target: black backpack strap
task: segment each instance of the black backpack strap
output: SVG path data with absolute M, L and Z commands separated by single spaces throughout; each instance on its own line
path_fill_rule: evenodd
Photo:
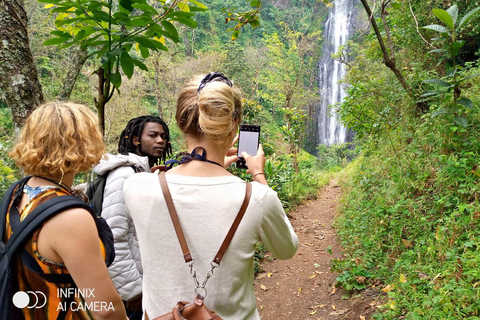
M 71 195 L 67 195 L 63 196 L 57 196 L 46 201 L 37 206 L 17 227 L 12 234 L 6 245 L 6 251 L 10 258 L 18 247 L 23 244 L 25 240 L 29 238 L 34 231 L 40 227 L 42 223 L 49 219 L 52 216 L 62 211 L 74 208 L 82 208 L 90 212 L 91 212 L 91 207 L 80 199 Z
M 42 277 L 46 281 L 58 284 L 66 284 L 75 285 L 73 279 L 70 274 L 52 274 L 44 273 L 40 266 L 33 256 L 23 247 L 20 251 L 20 256 L 23 263 L 29 270 L 37 274 Z
M 101 217 L 101 213 L 103 208 L 104 193 L 108 176 L 112 171 L 125 166 L 121 166 L 105 172 L 101 174 L 97 174 L 97 175 L 94 179 L 87 183 L 87 187 L 86 194 L 88 198 L 89 203 L 92 207 L 94 212 L 95 212 L 96 216 Z M 143 168 L 139 164 L 128 165 L 135 173 L 144 172 Z
M 19 185 L 23 184 L 30 179 L 30 177 L 26 177 L 19 180 L 10 186 L 9 188 L 4 195 L 0 204 L 0 242 L 3 243 L 5 235 L 6 221 L 7 213 L 15 188 Z
M 13 233 L 7 244 L 7 253 L 11 258 L 14 253 L 31 235 L 37 229 L 47 220 L 54 215 L 62 211 L 73 208 L 81 208 L 91 211 L 90 206 L 75 196 L 68 195 L 66 196 L 58 196 L 48 200 L 38 206 L 21 222 L 19 220 L 19 213 L 16 207 L 12 206 L 10 213 L 10 220 Z M 25 248 L 20 249 L 20 256 L 24 264 L 29 270 L 38 274 L 44 279 L 49 282 L 64 284 L 75 284 L 70 274 L 45 274 L 37 262 Z

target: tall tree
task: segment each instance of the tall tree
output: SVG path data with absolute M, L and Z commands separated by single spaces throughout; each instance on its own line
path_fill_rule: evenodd
M 43 99 L 42 89 L 37 76 L 37 71 L 29 45 L 29 40 L 27 26 L 28 19 L 22 0 L 0 0 L 0 87 L 2 94 L 2 98 L 11 110 L 15 127 L 17 131 L 23 124 L 25 120 L 35 107 L 44 102 Z
M 300 149 L 302 142 L 306 114 L 308 107 L 317 97 L 317 91 L 312 89 L 309 82 L 310 75 L 314 70 L 315 61 L 313 57 L 319 37 L 319 32 L 306 35 L 299 32 L 294 32 L 287 26 L 283 24 L 285 32 L 281 35 L 275 34 L 266 37 L 266 41 L 268 49 L 268 60 L 269 66 L 265 69 L 260 78 L 262 88 L 259 93 L 261 97 L 275 106 L 280 108 L 284 118 L 284 123 L 282 130 L 289 145 L 290 151 L 293 155 L 293 162 L 295 170 L 298 171 L 297 160 L 297 155 Z
M 112 0 L 105 1 L 97 0 L 92 0 L 84 2 L 73 2 L 66 0 L 39 0 L 46 3 L 53 13 L 57 13 L 55 20 L 56 30 L 51 32 L 53 37 L 44 43 L 50 45 L 56 45 L 62 48 L 78 45 L 84 50 L 89 52 L 88 57 L 97 57 L 97 67 L 95 73 L 98 77 L 97 96 L 94 100 L 98 113 L 100 126 L 104 131 L 105 123 L 105 106 L 111 99 L 115 91 L 119 92 L 123 75 L 130 79 L 136 66 L 143 70 L 148 70 L 147 66 L 140 60 L 150 56 L 150 51 L 167 50 L 166 38 L 174 42 L 179 42 L 179 34 L 174 23 L 180 23 L 192 28 L 196 28 L 196 23 L 193 18 L 196 11 L 202 11 L 208 9 L 203 4 L 195 0 L 175 0 L 168 2 L 162 1 L 152 4 L 145 0 L 124 0 L 117 3 Z

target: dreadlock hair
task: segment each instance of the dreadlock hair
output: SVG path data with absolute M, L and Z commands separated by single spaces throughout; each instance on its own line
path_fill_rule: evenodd
M 141 141 L 141 136 L 144 128 L 146 124 L 151 122 L 160 124 L 163 128 L 166 134 L 166 143 L 165 150 L 160 160 L 165 162 L 167 156 L 172 155 L 172 150 L 170 140 L 170 136 L 169 129 L 166 123 L 159 117 L 146 115 L 148 116 L 142 116 L 129 120 L 125 128 L 122 132 L 119 139 L 118 148 L 118 152 L 124 155 L 128 155 L 129 152 L 136 153 L 136 147 L 133 143 L 133 137 L 138 137 L 138 140 Z

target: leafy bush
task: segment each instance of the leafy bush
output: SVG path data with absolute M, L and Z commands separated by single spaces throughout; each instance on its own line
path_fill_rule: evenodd
M 349 191 L 343 202 L 341 217 L 337 221 L 345 252 L 345 260 L 333 260 L 332 269 L 339 272 L 338 283 L 348 290 L 362 289 L 358 279 L 383 282 L 388 299 L 377 319 L 395 319 L 402 315 L 408 319 L 473 319 L 479 316 L 480 307 L 478 263 L 480 259 L 479 243 L 480 235 L 479 223 L 480 219 L 480 171 L 478 165 L 480 161 L 480 120 L 478 114 L 471 118 L 471 123 L 465 128 L 460 125 L 452 124 L 449 119 L 431 119 L 428 113 L 414 133 L 395 132 L 396 139 L 393 146 L 381 136 L 374 148 L 369 149 L 368 154 L 352 164 L 353 173 L 347 187 Z
M 256 245 L 254 257 L 254 274 L 257 274 L 263 272 L 262 264 L 264 261 L 268 261 L 272 258 L 268 258 L 266 254 L 268 252 L 264 246 L 263 243 L 257 243 Z
M 358 156 L 359 150 L 353 143 L 344 143 L 342 144 L 332 145 L 328 147 L 324 145 L 319 145 L 317 148 L 318 154 L 319 166 L 326 170 L 333 169 L 337 167 L 343 167 Z
M 12 119 L 12 115 L 9 109 L 4 104 L 0 103 L 0 198 L 2 197 L 10 185 L 20 177 L 19 171 L 15 169 L 15 165 L 11 158 L 9 158 L 7 154 L 10 150 L 12 145 L 11 136 L 13 136 L 14 128 Z
M 3 142 L 4 138 L 0 137 L 0 199 L 4 195 L 10 185 L 18 179 L 20 178 L 20 173 L 16 170 L 11 168 L 15 168 L 13 161 L 6 155 L 10 149 L 10 143 L 4 141 Z
M 13 133 L 13 125 L 12 116 L 10 110 L 6 107 L 0 106 L 0 137 L 9 135 Z

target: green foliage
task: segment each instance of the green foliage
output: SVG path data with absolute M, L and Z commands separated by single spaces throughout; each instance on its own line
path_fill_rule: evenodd
M 3 106 L 0 106 L 0 137 L 5 137 L 9 136 L 13 134 L 14 127 L 13 124 L 12 115 L 9 109 Z
M 318 14 L 319 8 L 324 7 L 321 3 L 316 0 L 292 0 L 286 5 L 272 1 L 262 1 L 258 16 L 252 19 L 251 14 L 257 10 L 252 4 L 256 5 L 259 2 L 247 0 L 204 0 L 203 3 L 208 6 L 209 10 L 205 12 L 199 12 L 196 16 L 196 20 L 198 24 L 198 28 L 194 30 L 185 30 L 185 38 L 191 39 L 192 53 L 199 51 L 203 52 L 214 49 L 220 50 L 231 41 L 233 33 L 238 26 L 240 21 L 254 21 L 253 25 L 248 23 L 244 25 L 235 41 L 242 47 L 252 46 L 257 47 L 261 47 L 262 43 L 261 39 L 264 34 L 271 34 L 282 29 L 278 26 L 282 22 L 287 22 L 290 28 L 305 33 L 315 32 L 319 30 L 318 26 L 321 18 Z
M 359 43 L 352 43 L 348 45 L 349 60 L 353 60 L 349 67 L 347 75 L 342 79 L 342 84 L 346 85 L 347 96 L 340 103 L 335 106 L 341 122 L 347 127 L 354 131 L 356 136 L 359 141 L 375 137 L 383 133 L 390 131 L 404 121 L 409 115 L 410 103 L 404 90 L 390 70 L 385 67 L 378 53 L 377 43 L 373 39 L 367 39 Z
M 192 19 L 194 12 L 206 10 L 205 6 L 197 1 L 165 3 L 161 1 L 155 6 L 150 4 L 145 0 L 124 0 L 115 5 L 111 0 L 107 2 L 95 0 L 81 2 L 41 0 L 40 2 L 47 3 L 46 7 L 51 9 L 51 13 L 55 15 L 55 30 L 51 32 L 52 37 L 43 43 L 47 45 L 55 45 L 62 49 L 75 45 L 79 45 L 83 48 L 91 50 L 89 54 L 101 60 L 101 67 L 110 83 L 117 89 L 122 85 L 121 70 L 130 80 L 136 67 L 147 71 L 146 65 L 136 55 L 129 52 L 135 47 L 140 56 L 144 59 L 150 56 L 150 51 L 167 50 L 164 39 L 169 39 L 175 43 L 179 41 L 179 33 L 173 23 L 179 23 L 195 29 L 197 23 Z
M 364 141 L 365 156 L 352 163 L 353 172 L 348 188 L 348 195 L 343 201 L 342 215 L 337 221 L 345 250 L 345 259 L 333 262 L 332 268 L 340 273 L 337 281 L 347 289 L 353 289 L 359 276 L 367 278 L 367 285 L 379 280 L 384 284 L 387 300 L 377 319 L 395 319 L 403 314 L 407 319 L 466 319 L 478 316 L 478 279 L 477 264 L 480 259 L 478 248 L 479 220 L 480 173 L 478 167 L 480 160 L 480 115 L 472 111 L 470 115 L 470 124 L 466 127 L 451 123 L 449 119 L 431 118 L 429 113 L 411 125 L 411 130 L 404 131 L 401 126 L 390 134 L 378 134 L 373 142 Z M 471 96 L 474 103 L 478 103 L 480 86 L 471 84 L 464 92 Z M 478 72 L 478 67 L 473 67 L 472 73 Z
M 231 79 L 235 79 L 235 85 L 241 88 L 244 96 L 250 99 L 255 95 L 255 88 L 251 85 L 252 81 L 255 77 L 254 65 L 250 64 L 248 55 L 246 48 L 240 45 L 238 41 L 230 41 L 225 45 L 226 53 L 226 58 L 222 65 L 223 73 Z
M 232 31 L 231 39 L 235 41 L 238 37 L 242 28 L 248 24 L 254 28 L 256 28 L 260 26 L 258 15 L 260 9 L 262 5 L 262 1 L 254 0 L 249 2 L 252 9 L 248 11 L 239 13 L 232 10 L 225 9 L 227 17 L 226 19 L 226 23 L 233 21 L 236 23 L 235 27 L 227 30 L 228 31 Z
M 292 161 L 293 155 L 273 156 L 267 160 L 265 171 L 270 187 L 277 192 L 280 199 L 284 207 L 287 211 L 291 211 L 307 200 L 316 198 L 319 189 L 327 184 L 330 179 L 330 173 L 339 170 L 339 167 L 326 168 L 321 166 L 321 162 L 315 157 L 302 150 L 301 150 L 298 156 L 299 171 L 296 174 Z
M 20 172 L 15 169 L 15 165 L 13 161 L 7 154 L 10 150 L 12 146 L 12 141 L 11 137 L 13 136 L 13 126 L 12 115 L 9 109 L 2 106 L 0 106 L 0 199 L 11 184 L 20 178 Z
M 272 259 L 270 258 L 266 255 L 268 251 L 264 247 L 263 243 L 257 243 L 256 245 L 254 257 L 254 274 L 256 274 L 260 273 L 264 271 L 262 265 L 265 261 L 268 261 Z
M 314 72 L 315 61 L 312 57 L 319 37 L 319 32 L 306 35 L 292 30 L 285 24 L 281 24 L 285 30 L 280 34 L 265 35 L 265 42 L 268 48 L 268 67 L 264 69 L 260 76 L 261 89 L 259 91 L 260 98 L 266 101 L 274 108 L 280 110 L 283 116 L 283 123 L 281 127 L 285 139 L 289 145 L 290 151 L 294 156 L 293 160 L 294 170 L 298 171 L 296 156 L 303 141 L 303 135 L 306 122 L 306 114 L 308 114 L 308 107 L 312 107 L 318 96 L 318 92 L 310 86 L 310 81 Z
M 337 276 L 336 281 L 336 287 L 343 287 L 349 294 L 355 290 L 359 291 L 360 290 L 366 289 L 372 276 L 370 272 L 361 266 L 357 265 L 356 261 L 353 259 L 349 260 L 333 260 L 332 265 L 332 271 L 341 271 L 341 274 Z
M 333 269 L 341 272 L 337 281 L 347 289 L 359 288 L 355 282 L 359 277 L 378 279 L 394 288 L 388 292 L 388 300 L 382 313 L 385 319 L 393 319 L 403 314 L 410 319 L 457 319 L 478 316 L 478 274 L 476 265 L 480 259 L 477 241 L 480 235 L 478 227 L 479 216 L 480 176 L 478 169 L 480 145 L 478 141 L 480 124 L 478 114 L 468 131 L 460 126 L 471 139 L 467 140 L 453 136 L 445 141 L 437 137 L 452 133 L 445 121 L 439 125 L 431 120 L 421 124 L 410 143 L 408 135 L 397 132 L 396 149 L 402 149 L 401 153 L 393 154 L 389 144 L 379 143 L 380 149 L 369 151 L 369 155 L 356 162 L 353 176 L 349 184 L 350 191 L 344 200 L 343 212 L 338 224 L 346 253 L 344 260 L 333 262 Z
M 458 15 L 459 11 L 457 5 L 453 5 L 448 10 L 438 9 L 432 9 L 435 16 L 443 22 L 445 26 L 435 24 L 426 26 L 423 28 L 432 30 L 440 34 L 441 37 L 433 39 L 441 42 L 442 48 L 429 51 L 432 53 L 440 53 L 440 63 L 447 59 L 447 76 L 443 79 L 432 79 L 424 80 L 424 82 L 436 86 L 437 90 L 425 93 L 421 97 L 427 98 L 441 96 L 442 107 L 436 110 L 432 115 L 432 117 L 449 114 L 453 116 L 453 121 L 458 124 L 464 127 L 468 126 L 468 120 L 467 115 L 468 111 L 474 107 L 473 102 L 468 98 L 461 96 L 461 84 L 471 78 L 478 76 L 479 74 L 470 75 L 463 78 L 459 77 L 462 67 L 457 64 L 457 58 L 460 53 L 460 49 L 464 46 L 466 42 L 458 39 L 459 33 L 463 25 L 469 21 L 475 13 L 479 11 L 480 7 L 475 8 L 466 14 L 459 20 Z
M 332 270 L 338 272 L 337 285 L 353 291 L 374 285 L 383 291 L 383 305 L 373 319 L 476 319 L 480 316 L 478 263 L 480 259 L 478 247 L 479 232 L 480 160 L 480 118 L 478 106 L 480 99 L 480 85 L 474 78 L 480 71 L 477 61 L 462 61 L 462 48 L 468 48 L 468 40 L 475 37 L 464 37 L 465 32 L 471 35 L 478 3 L 461 4 L 462 10 L 436 0 L 393 2 L 387 18 L 396 45 L 395 55 L 402 57 L 402 72 L 418 96 L 428 90 L 424 88 L 431 85 L 437 88 L 421 98 L 428 98 L 429 111 L 422 115 L 414 113 L 415 103 L 403 94 L 379 61 L 378 51 L 368 36 L 355 47 L 355 56 L 345 82 L 350 84 L 347 97 L 341 107 L 342 120 L 357 132 L 357 147 L 363 155 L 350 165 L 346 196 L 342 201 L 342 212 L 336 222 L 345 252 L 343 259 L 332 261 Z M 421 33 L 426 31 L 440 34 L 433 42 L 439 50 L 426 54 L 432 48 Z M 420 25 L 431 25 L 426 29 L 412 28 L 412 18 Z M 473 9 L 473 13 L 462 15 L 457 13 Z M 432 25 L 434 19 L 440 19 L 442 25 Z
M 286 141 L 292 146 L 291 149 L 293 152 L 297 152 L 295 147 L 301 145 L 301 139 L 303 136 L 305 125 L 306 115 L 303 110 L 300 110 L 292 108 L 283 107 L 281 109 L 285 120 L 285 124 L 281 126 L 282 133 L 283 133 Z
M 7 153 L 10 151 L 12 144 L 9 140 L 4 137 L 0 137 L 0 200 L 11 184 L 20 178 L 20 171 L 16 170 L 13 161 L 8 157 Z
M 16 170 L 13 161 L 9 158 L 7 154 L 10 150 L 12 146 L 12 139 L 9 137 L 12 137 L 14 132 L 12 116 L 10 110 L 3 105 L 0 105 L 0 199 L 11 184 L 15 181 L 20 177 L 20 173 Z
M 325 170 L 335 170 L 339 168 L 344 167 L 351 161 L 357 157 L 359 153 L 359 148 L 357 148 L 351 143 L 344 143 L 342 144 L 335 144 L 328 147 L 324 145 L 319 145 L 317 148 L 317 158 L 319 162 L 319 166 Z
M 259 117 L 263 107 L 254 101 L 250 100 L 244 100 L 242 101 L 243 105 L 243 117 L 242 121 L 245 123 L 252 124 L 257 124 L 260 119 Z

